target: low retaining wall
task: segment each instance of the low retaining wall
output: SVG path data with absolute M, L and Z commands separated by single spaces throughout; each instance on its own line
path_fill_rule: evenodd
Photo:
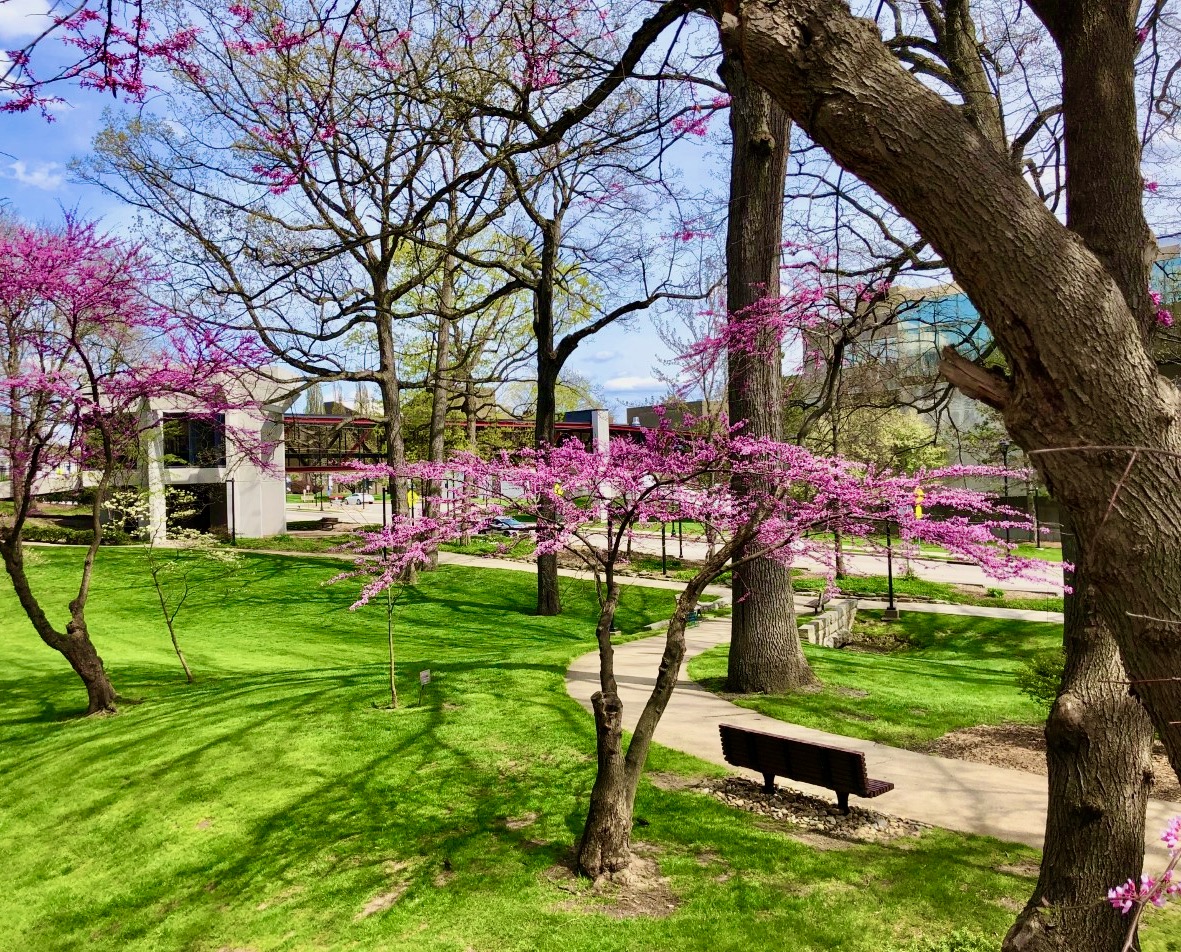
M 811 644 L 832 648 L 840 648 L 851 640 L 851 633 L 857 610 L 857 599 L 842 599 L 830 602 L 823 613 L 817 616 L 807 616 L 799 622 L 799 631 L 801 639 Z

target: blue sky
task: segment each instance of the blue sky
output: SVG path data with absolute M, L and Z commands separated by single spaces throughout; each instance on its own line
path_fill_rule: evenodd
M 117 229 L 127 216 L 117 204 L 97 190 L 68 182 L 67 165 L 72 157 L 86 152 L 101 120 L 102 110 L 114 101 L 71 84 L 55 91 L 69 102 L 50 108 L 51 122 L 37 112 L 22 114 L 0 114 L 0 198 L 8 212 L 33 222 L 59 222 L 65 210 L 77 212 L 80 216 L 101 221 L 108 229 Z M 0 49 L 17 48 L 28 42 L 43 24 L 46 0 L 4 0 L 0 5 Z M 51 41 L 38 46 L 38 71 L 46 76 L 65 59 L 63 49 Z
M 95 187 L 70 181 L 68 161 L 87 152 L 109 99 L 72 90 L 70 106 L 55 111 L 52 124 L 37 115 L 0 115 L 0 195 L 7 210 L 25 220 L 50 223 L 60 221 L 65 211 L 76 211 L 82 218 L 99 220 L 106 229 L 117 231 L 131 224 L 131 211 Z M 607 396 L 611 410 L 620 411 L 628 405 L 647 402 L 649 397 L 663 393 L 665 386 L 653 375 L 668 352 L 651 327 L 650 319 L 640 316 L 627 327 L 610 327 L 584 343 L 571 358 L 569 368 L 597 384 Z

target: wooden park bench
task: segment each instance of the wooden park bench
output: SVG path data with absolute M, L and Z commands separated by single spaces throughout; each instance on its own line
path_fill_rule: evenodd
M 723 753 L 726 761 L 735 766 L 747 768 L 763 774 L 765 793 L 774 793 L 776 776 L 834 790 L 842 813 L 849 813 L 848 798 L 851 793 L 869 799 L 893 790 L 894 783 L 867 778 L 864 754 L 860 752 L 787 738 L 722 723 L 720 730 Z
M 320 530 L 331 530 L 337 527 L 340 520 L 336 517 L 324 516 L 319 521 L 319 526 Z

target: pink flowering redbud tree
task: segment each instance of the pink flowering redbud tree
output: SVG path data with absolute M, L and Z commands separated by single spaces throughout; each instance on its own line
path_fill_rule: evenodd
M 150 67 L 170 65 L 191 48 L 198 31 L 192 28 L 161 32 L 148 20 L 141 0 L 81 0 L 77 3 L 51 4 L 43 12 L 30 6 L 11 16 L 10 33 L 27 39 L 20 47 L 5 50 L 0 60 L 0 113 L 17 113 L 38 109 L 47 120 L 53 121 L 53 108 L 64 101 L 54 91 L 64 85 L 104 93 L 133 102 L 142 102 L 151 87 L 146 77 Z
M 852 535 L 867 536 L 888 518 L 904 540 L 936 542 L 1000 575 L 1034 571 L 1032 560 L 1015 560 L 994 539 L 990 519 L 996 512 L 986 494 L 941 486 L 941 480 L 973 474 L 961 468 L 921 476 L 928 506 L 953 508 L 959 515 L 944 520 L 915 519 L 913 497 L 921 477 L 877 472 L 841 460 L 818 457 L 795 445 L 741 436 L 740 430 L 722 424 L 711 433 L 678 433 L 665 424 L 637 441 L 615 438 L 605 452 L 593 452 L 574 440 L 558 446 L 503 453 L 490 460 L 459 454 L 444 464 L 417 464 L 402 475 L 432 479 L 461 479 L 475 490 L 459 499 L 439 500 L 435 517 L 413 521 L 398 517 L 383 531 L 365 534 L 357 547 L 357 568 L 339 578 L 363 576 L 366 581 L 354 609 L 400 583 L 408 569 L 428 562 L 433 548 L 487 526 L 492 518 L 510 512 L 536 519 L 536 554 L 571 553 L 594 572 L 600 608 L 595 634 L 599 657 L 599 689 L 591 698 L 596 727 L 597 771 L 578 855 L 579 870 L 591 877 L 616 874 L 628 867 L 634 798 L 654 733 L 673 692 L 685 653 L 685 628 L 707 585 L 728 567 L 747 559 L 773 556 L 789 563 L 812 550 L 806 534 L 841 526 Z M 664 650 L 655 682 L 626 745 L 624 741 L 624 710 L 614 670 L 612 634 L 628 540 L 640 523 L 694 520 L 713 526 L 722 541 L 684 585 L 664 635 Z M 741 495 L 732 490 L 730 476 L 743 472 Z M 367 467 L 369 477 L 391 476 L 386 467 Z
M 1172 899 L 1181 894 L 1181 884 L 1176 877 L 1178 864 L 1181 860 L 1181 816 L 1176 816 L 1169 821 L 1161 839 L 1169 853 L 1169 859 L 1163 871 L 1155 876 L 1143 873 L 1138 884 L 1133 878 L 1108 890 L 1108 900 L 1115 909 L 1125 915 L 1131 913 L 1126 936 L 1120 952 L 1129 952 L 1137 948 L 1137 932 L 1144 913 L 1150 908 L 1163 908 Z
M 162 400 L 197 417 L 209 418 L 249 405 L 249 399 L 234 382 L 255 351 L 249 343 L 209 329 L 192 320 L 159 308 L 145 292 L 158 277 L 143 250 L 99 233 L 94 226 L 70 219 L 58 230 L 16 224 L 0 230 L 0 452 L 14 511 L 0 520 L 0 553 L 21 607 L 43 642 L 63 655 L 86 686 L 89 714 L 115 712 L 117 695 L 90 635 L 86 614 L 98 549 L 103 537 L 102 508 L 112 487 L 135 480 L 144 431 L 156 420 L 146 409 Z M 83 555 L 78 580 L 63 630 L 50 620 L 27 572 L 23 533 L 38 493 L 60 490 L 65 479 L 92 488 L 90 515 L 91 540 Z M 249 452 L 265 457 L 266 447 L 250 447 Z

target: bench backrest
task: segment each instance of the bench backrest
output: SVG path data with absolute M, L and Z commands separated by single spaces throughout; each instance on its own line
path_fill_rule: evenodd
M 720 730 L 724 758 L 731 764 L 835 790 L 863 795 L 867 793 L 867 778 L 864 755 L 860 752 L 800 741 L 722 723 Z

